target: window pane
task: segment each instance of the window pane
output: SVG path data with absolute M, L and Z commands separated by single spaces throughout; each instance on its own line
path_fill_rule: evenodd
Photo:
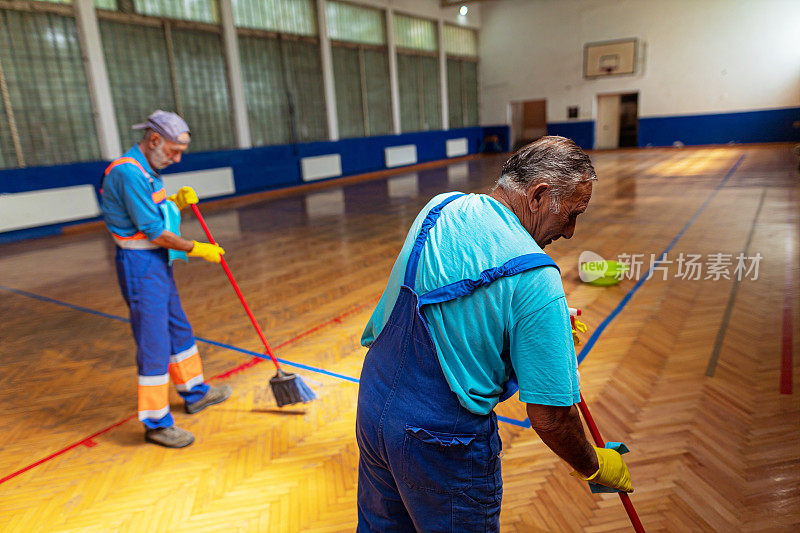
M 18 166 L 16 151 L 11 134 L 11 128 L 9 123 L 8 116 L 4 101 L 4 98 L 0 98 L 0 169 L 14 167 Z
M 422 129 L 427 130 L 441 129 L 442 125 L 441 114 L 441 98 L 439 68 L 439 61 L 437 57 L 424 56 L 420 57 L 422 74 L 421 73 L 423 101 L 423 120 Z
M 267 37 L 239 36 L 244 86 L 252 137 L 254 145 L 283 144 L 327 139 L 327 126 L 319 47 L 318 43 Z
M 191 151 L 199 151 L 229 148 L 234 145 L 234 141 L 225 63 L 223 55 L 221 38 L 218 34 L 197 31 L 172 29 L 172 33 L 180 108 L 192 132 Z
M 94 0 L 94 4 L 96 8 L 101 9 L 111 10 L 115 11 L 118 10 L 117 0 Z
M 464 122 L 464 126 L 474 126 L 479 125 L 478 83 L 478 64 L 473 61 L 463 61 L 464 102 L 465 113 Z
M 314 141 L 327 139 L 328 135 L 323 83 L 319 44 L 314 42 L 284 39 L 281 43 L 283 48 L 284 65 L 288 90 L 291 99 L 290 104 L 290 114 L 293 118 L 294 132 L 293 138 L 298 142 Z
M 447 54 L 466 56 L 473 57 L 477 57 L 477 32 L 471 29 L 445 24 L 443 34 L 444 47 Z
M 332 46 L 333 65 L 337 103 L 337 112 L 340 137 L 358 137 L 366 135 L 364 119 L 364 107 L 362 97 L 361 61 L 359 49 L 336 46 Z
M 239 38 L 243 80 L 245 97 L 253 145 L 257 146 L 290 143 L 291 131 L 288 98 L 281 60 L 280 45 L 278 39 L 243 36 Z
M 380 135 L 392 133 L 392 117 L 388 59 L 388 53 L 384 50 L 363 50 L 369 118 L 369 135 Z
M 195 21 L 213 23 L 219 22 L 219 13 L 216 0 L 134 0 L 135 11 L 140 14 L 165 17 L 169 18 Z
M 235 26 L 253 28 L 283 33 L 303 35 L 317 35 L 316 13 L 314 0 L 232 0 Z
M 449 118 L 449 128 L 456 128 L 464 126 L 463 109 L 463 85 L 461 60 L 447 59 L 447 70 Z
M 163 27 L 150 27 L 109 21 L 101 19 L 99 24 L 119 132 L 124 150 L 139 140 L 143 132 L 130 129 L 132 125 L 141 122 L 156 109 L 176 111 L 173 93 Z
M 401 129 L 403 132 L 418 131 L 422 129 L 420 97 L 420 89 L 421 85 L 419 63 L 420 57 L 408 54 L 397 53 L 398 73 L 398 80 L 400 100 L 401 122 Z
M 439 78 L 438 58 L 434 57 L 402 53 L 398 53 L 398 71 L 401 113 L 401 128 L 403 132 L 440 129 L 442 125 L 441 120 L 441 102 Z
M 23 12 L 0 9 L 0 56 L 18 129 L 26 165 L 33 166 L 100 159 L 98 144 L 86 77 L 74 18 L 47 13 Z M 2 140 L 5 146 L 9 138 L 4 136 Z M 8 163 L 8 156 L 4 155 L 4 160 Z M 10 162 L 16 166 L 16 158 Z
M 356 6 L 351 4 L 332 1 L 327 1 L 326 6 L 326 17 L 329 37 L 334 40 L 354 42 L 369 44 L 386 44 L 384 13 L 380 10 Z
M 394 15 L 394 29 L 395 43 L 397 47 L 430 51 L 434 51 L 438 50 L 438 40 L 436 23 L 429 20 L 401 15 Z

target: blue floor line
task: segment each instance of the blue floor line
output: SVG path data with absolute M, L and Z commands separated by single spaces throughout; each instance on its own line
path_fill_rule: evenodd
M 606 328 L 624 308 L 639 289 L 650 277 L 655 267 L 660 264 L 664 257 L 674 246 L 677 242 L 705 209 L 711 201 L 731 177 L 744 159 L 746 155 L 742 155 L 724 177 L 705 201 L 663 251 L 659 254 L 659 258 L 648 270 L 647 274 L 641 278 L 627 294 L 623 298 L 615 308 L 594 331 L 588 340 L 578 356 L 578 364 L 581 364 L 594 346 L 600 336 Z
M 639 280 L 614 309 L 595 330 L 586 343 L 578 356 L 578 365 L 582 363 L 596 343 L 601 334 L 624 308 L 638 290 L 650 276 L 653 270 L 662 260 L 658 260 L 651 266 L 646 275 Z M 661 253 L 658 257 L 663 258 L 672 248 L 705 209 L 711 201 L 731 177 L 744 159 L 746 155 L 742 155 L 724 177 L 711 194 Z M 119 321 L 130 322 L 127 318 L 121 317 L 21 290 L 0 285 L 1 290 L 66 307 L 75 310 Z M 334 377 L 358 384 L 360 379 L 303 364 L 278 358 L 279 363 L 286 365 Z M 269 359 L 264 354 L 227 344 L 200 337 L 195 338 L 202 342 L 264 359 Z M 531 428 L 529 419 L 520 420 L 498 415 L 497 419 L 503 422 L 525 428 Z
M 119 316 L 103 312 L 77 305 L 29 292 L 0 285 L 0 290 L 65 307 L 74 310 L 122 322 L 129 323 L 129 319 Z M 332 372 L 300 363 L 278 358 L 278 361 L 282 364 L 334 377 L 353 382 L 358 383 L 358 379 L 345 375 Z M 232 345 L 200 337 L 195 337 L 196 340 L 205 343 L 257 357 L 270 360 L 265 354 L 249 350 Z
M 359 379 L 345 375 L 310 366 L 305 364 L 294 362 L 277 357 L 280 364 L 303 369 L 330 376 L 355 383 L 359 383 Z M 271 361 L 269 357 L 263 353 L 253 351 L 228 344 L 200 337 L 195 337 L 196 339 L 205 343 L 261 358 L 266 360 Z
M 0 285 L 0 289 L 8 292 L 38 300 L 58 305 L 86 313 L 128 323 L 129 319 L 119 316 L 110 314 L 58 300 L 51 298 L 26 291 L 12 288 Z

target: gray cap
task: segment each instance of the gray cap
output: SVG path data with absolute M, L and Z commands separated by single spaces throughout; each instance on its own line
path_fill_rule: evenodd
M 182 144 L 188 144 L 189 141 L 182 141 L 178 140 L 179 136 L 184 133 L 190 133 L 187 123 L 176 113 L 160 110 L 156 110 L 147 118 L 146 122 L 133 125 L 132 129 L 145 129 L 149 128 L 158 133 L 168 140 Z

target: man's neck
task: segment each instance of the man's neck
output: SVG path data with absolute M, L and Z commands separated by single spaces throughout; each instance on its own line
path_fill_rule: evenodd
M 147 162 L 150 169 L 155 175 L 159 174 L 158 170 L 154 167 L 149 157 L 149 151 L 144 141 L 140 141 L 137 145 L 144 156 Z
M 520 196 L 518 195 L 509 195 L 502 187 L 498 186 L 487 195 L 489 196 L 502 204 L 512 212 L 517 218 L 521 220 L 519 214 L 519 202 L 512 199 L 512 196 Z

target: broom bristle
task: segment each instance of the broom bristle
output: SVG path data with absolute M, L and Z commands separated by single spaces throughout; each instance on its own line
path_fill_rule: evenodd
M 316 395 L 308 386 L 299 375 L 284 372 L 280 369 L 274 377 L 270 379 L 270 385 L 278 407 L 300 403 L 305 403 L 310 401 L 316 399 Z

